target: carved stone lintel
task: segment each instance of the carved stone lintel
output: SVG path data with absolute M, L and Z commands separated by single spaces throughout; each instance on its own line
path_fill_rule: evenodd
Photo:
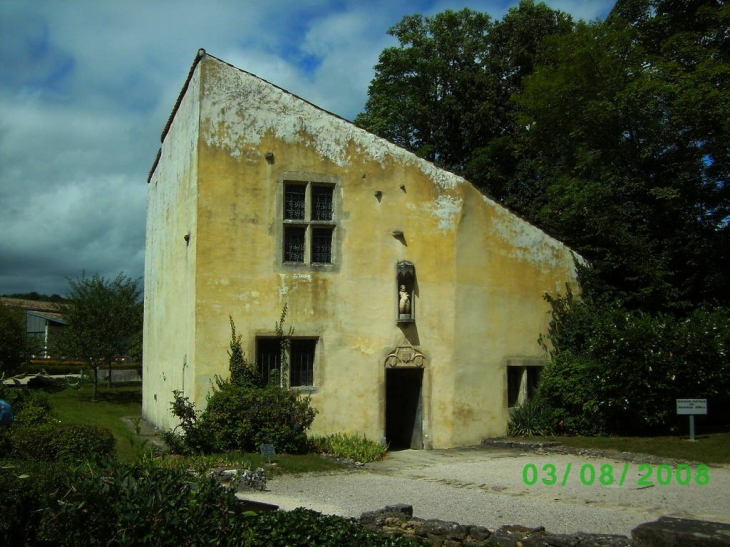
M 387 368 L 402 367 L 408 367 L 423 368 L 425 365 L 425 357 L 422 353 L 411 346 L 407 345 L 405 346 L 398 346 L 392 350 L 385 360 L 385 364 Z

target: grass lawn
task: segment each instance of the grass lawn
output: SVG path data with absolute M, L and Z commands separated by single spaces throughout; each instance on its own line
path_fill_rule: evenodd
M 99 383 L 97 400 L 93 401 L 93 384 L 82 384 L 80 389 L 67 389 L 49 396 L 52 412 L 56 418 L 65 423 L 77 423 L 105 427 L 111 430 L 116 440 L 117 454 L 120 461 L 132 463 L 144 452 L 143 441 L 120 419 L 124 417 L 141 417 L 142 389 L 140 383 L 113 385 L 111 389 Z M 321 472 L 325 471 L 342 470 L 345 466 L 332 460 L 313 454 L 298 455 L 282 454 L 271 458 L 272 465 L 258 454 L 231 453 L 219 455 L 190 457 L 165 456 L 166 465 L 190 468 L 205 468 L 230 466 L 261 467 L 266 469 L 268 476 L 286 473 Z
M 542 437 L 533 439 L 545 442 L 560 442 L 568 446 L 580 448 L 587 448 L 649 454 L 662 457 L 687 460 L 705 463 L 730 463 L 730 432 L 701 433 L 695 434 L 696 442 L 689 441 L 687 436 L 627 437 Z
M 137 437 L 120 418 L 141 415 L 142 397 L 141 384 L 123 384 L 113 385 L 111 389 L 99 383 L 97 401 L 93 401 L 93 384 L 82 384 L 79 389 L 67 389 L 49 396 L 53 415 L 62 422 L 84 424 L 105 427 L 111 430 L 117 442 L 117 453 L 121 461 L 133 461 L 137 456 L 142 446 Z

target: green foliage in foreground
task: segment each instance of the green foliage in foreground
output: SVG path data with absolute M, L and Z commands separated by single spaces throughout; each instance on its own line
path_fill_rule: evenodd
M 310 439 L 310 444 L 314 451 L 338 457 L 351 459 L 357 462 L 366 463 L 381 460 L 387 452 L 388 447 L 366 438 L 364 435 L 335 433 L 325 436 L 315 436 Z
M 0 489 L 4 494 L 4 510 L 0 512 L 0 544 L 24 547 L 71 545 L 75 547 L 97 546 L 101 537 L 108 546 L 155 546 L 210 545 L 244 547 L 263 545 L 273 546 L 366 547 L 406 546 L 415 544 L 402 539 L 386 539 L 365 530 L 351 520 L 300 509 L 290 512 L 246 513 L 232 490 L 223 488 L 215 479 L 205 476 L 193 476 L 184 471 L 141 465 L 125 465 L 100 470 L 88 467 L 70 470 L 59 466 L 42 467 L 28 462 L 0 464 Z

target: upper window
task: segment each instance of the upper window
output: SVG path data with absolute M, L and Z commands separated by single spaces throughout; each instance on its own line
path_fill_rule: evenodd
M 290 263 L 330 264 L 333 260 L 333 239 L 336 226 L 334 210 L 334 185 L 303 181 L 284 181 L 283 232 L 283 262 Z

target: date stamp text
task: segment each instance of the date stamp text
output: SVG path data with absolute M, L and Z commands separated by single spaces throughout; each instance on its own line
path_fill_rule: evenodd
M 554 485 L 565 486 L 572 473 L 577 475 L 582 485 L 589 486 L 595 484 L 607 486 L 629 486 L 646 487 L 658 485 L 665 486 L 672 484 L 683 485 L 696 485 L 703 486 L 710 483 L 710 468 L 704 464 L 700 464 L 695 467 L 685 464 L 680 464 L 675 467 L 665 464 L 658 465 L 638 464 L 638 478 L 633 476 L 629 479 L 629 472 L 632 464 L 628 463 L 615 467 L 608 463 L 599 465 L 585 464 L 573 468 L 572 463 L 567 463 L 564 468 L 559 469 L 556 465 L 548 463 L 539 468 L 536 464 L 529 463 L 523 467 L 522 476 L 524 484 L 531 486 L 540 483 L 550 486 Z

